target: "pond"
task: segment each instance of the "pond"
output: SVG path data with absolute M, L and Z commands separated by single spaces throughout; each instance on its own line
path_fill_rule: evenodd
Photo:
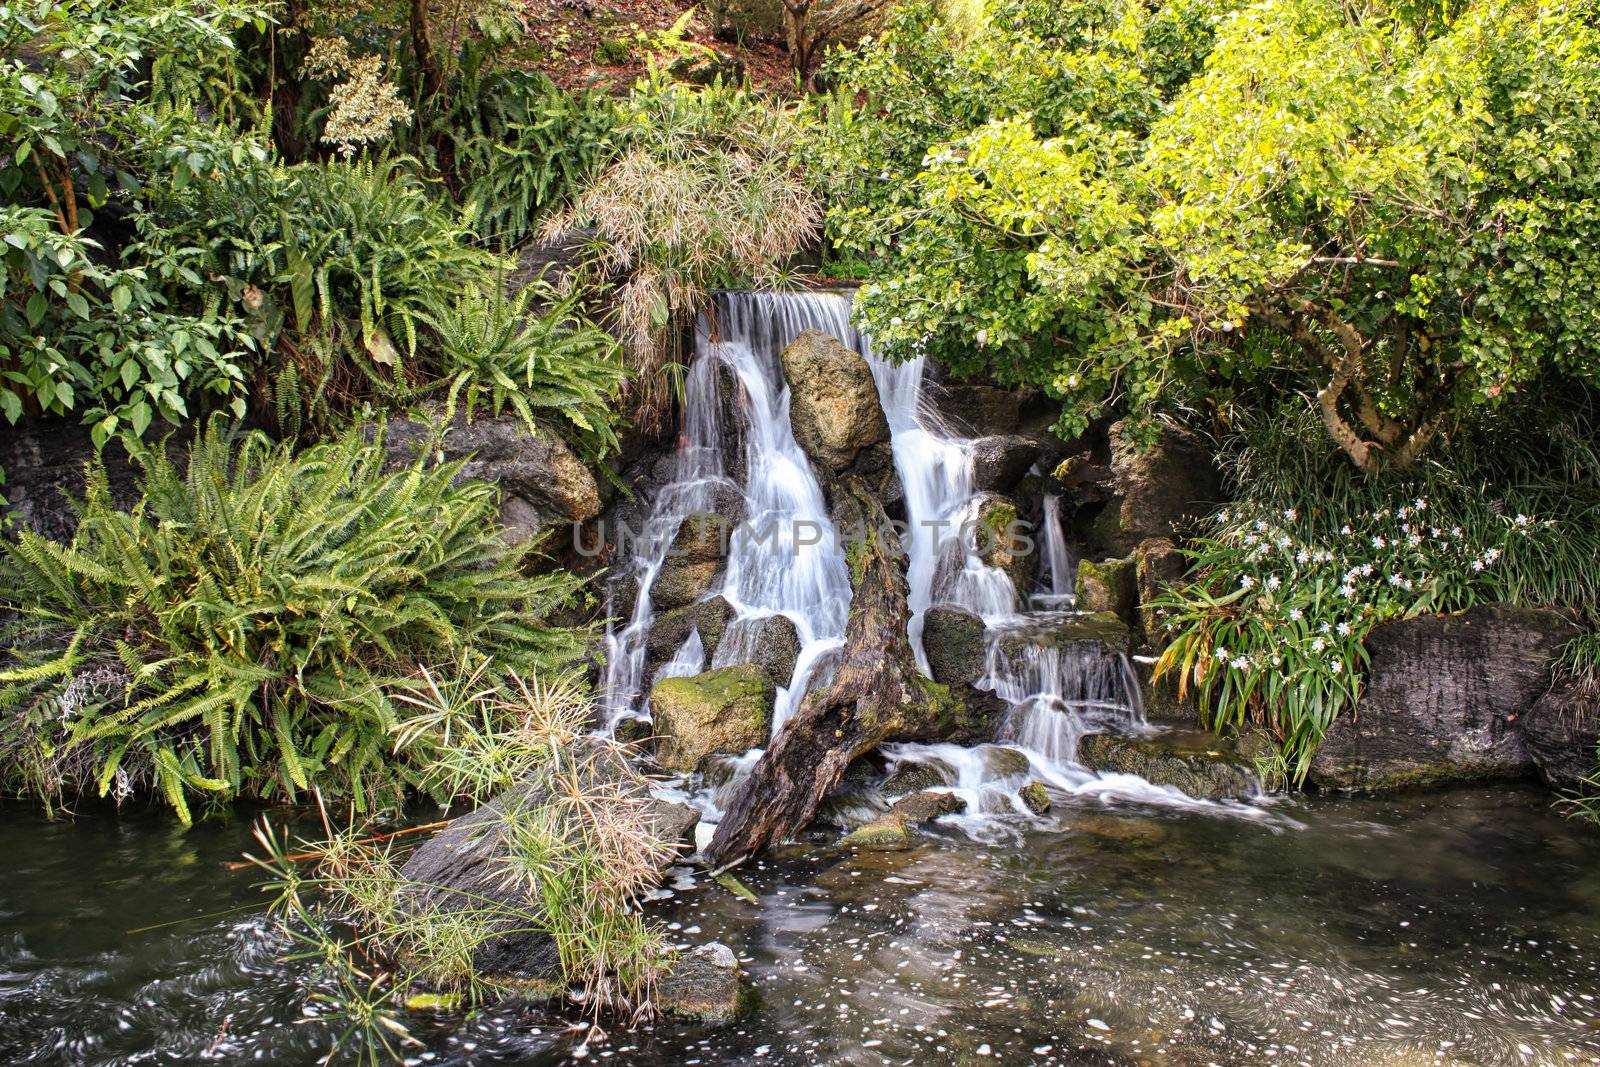
M 938 828 L 915 850 L 846 854 L 815 844 L 794 844 L 739 872 L 759 904 L 681 871 L 674 896 L 653 906 L 686 945 L 720 938 L 742 956 L 753 992 L 751 1010 L 731 1027 L 611 1028 L 602 1038 L 540 1009 L 503 1010 L 417 1028 L 425 1042 L 412 1061 L 429 1064 L 603 1062 L 639 1064 L 986 1063 L 1029 1064 L 1600 1064 L 1600 834 L 1557 817 L 1545 792 L 1508 786 L 1375 799 L 1277 801 L 1258 818 L 1078 798 L 1029 831 L 978 842 L 956 827 Z M 259 875 L 224 867 L 251 845 L 245 821 L 179 831 L 165 815 L 93 815 L 56 823 L 13 809 L 1 821 L 0 1061 L 25 1064 L 313 1063 L 328 1046 L 330 1030 L 306 1019 L 307 965 L 283 960 L 289 948 L 260 914 Z

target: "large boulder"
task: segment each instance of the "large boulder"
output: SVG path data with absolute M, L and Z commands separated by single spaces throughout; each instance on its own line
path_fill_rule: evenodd
M 408 909 L 448 910 L 499 905 L 537 913 L 542 907 L 538 887 L 521 878 L 507 878 L 508 822 L 520 811 L 541 807 L 551 800 L 544 786 L 530 783 L 514 787 L 448 825 L 413 851 L 400 873 L 412 887 L 404 896 Z M 620 751 L 594 742 L 594 749 L 573 753 L 572 769 L 586 785 L 601 793 L 616 790 L 635 799 L 641 830 L 684 850 L 692 840 L 699 813 L 691 807 L 651 797 L 643 780 L 630 772 Z M 474 964 L 484 976 L 517 981 L 531 990 L 554 996 L 562 991 L 560 957 L 553 937 L 532 922 L 520 921 L 513 912 L 501 923 L 504 933 L 486 940 L 474 950 Z M 663 855 L 657 869 L 663 874 L 674 856 Z M 556 805 L 557 818 L 571 809 Z
M 960 608 L 940 605 L 929 608 L 923 615 L 922 642 L 933 680 L 942 684 L 956 686 L 974 683 L 984 674 L 987 654 L 984 621 L 978 615 Z
M 646 636 L 646 678 L 653 677 L 656 672 L 673 658 L 695 628 L 698 605 L 691 605 L 657 612 Z
M 384 441 L 391 469 L 410 464 L 419 454 L 430 453 L 442 463 L 465 459 L 456 481 L 481 480 L 497 485 L 501 493 L 499 520 L 509 542 L 519 543 L 558 526 L 585 522 L 600 515 L 601 495 L 593 474 L 558 435 L 547 428 L 533 434 L 518 416 L 480 417 L 469 419 L 459 412 L 446 428 L 436 414 L 389 421 Z
M 889 440 L 889 431 L 870 368 L 863 357 L 833 337 L 816 330 L 804 330 L 781 354 L 782 365 L 791 390 L 790 417 L 796 441 L 812 460 L 827 471 L 836 474 L 848 470 L 864 450 Z
M 765 744 L 769 737 L 775 690 L 769 674 L 753 664 L 736 664 L 689 677 L 670 678 L 656 682 L 651 691 L 650 704 L 657 737 L 656 758 L 664 769 L 681 773 L 697 772 L 712 755 L 740 753 Z
M 1425 616 L 1376 626 L 1365 642 L 1370 661 L 1367 680 L 1354 715 L 1335 720 L 1314 756 L 1308 780 L 1319 788 L 1370 791 L 1443 781 L 1514 777 L 1527 774 L 1533 768 L 1522 719 L 1548 689 L 1552 665 L 1561 646 L 1575 634 L 1574 624 L 1557 612 L 1496 604 L 1479 607 L 1457 616 Z
M 1153 784 L 1170 787 L 1200 799 L 1212 800 L 1248 798 L 1260 792 L 1259 780 L 1253 768 L 1229 743 L 1209 734 L 1196 731 L 1183 731 L 1145 737 L 1090 735 L 1079 740 L 1078 761 L 1096 772 L 1134 774 Z
M 1204 516 L 1223 496 L 1221 477 L 1213 455 L 1197 435 L 1176 427 L 1164 427 L 1155 443 L 1143 449 L 1123 435 L 1123 423 L 1111 426 L 1111 472 L 1115 495 L 1096 521 L 1092 534 L 1101 547 L 1115 555 L 1125 555 L 1146 538 L 1171 536 L 1176 526 L 1186 519 Z
M 765 671 L 775 685 L 787 686 L 792 678 L 802 645 L 798 630 L 793 620 L 784 615 L 774 615 L 761 620 L 754 638 L 754 651 L 751 662 Z
M 1541 778 L 1551 787 L 1566 791 L 1579 789 L 1597 773 L 1597 748 L 1600 744 L 1600 703 L 1585 693 L 1580 685 L 1569 679 L 1562 679 L 1548 692 L 1539 698 L 1521 719 L 1530 757 Z
M 976 383 L 942 382 L 929 391 L 934 409 L 956 433 L 977 436 L 1015 433 L 1021 423 L 1021 396 L 1013 391 Z
M 724 596 L 716 595 L 701 602 L 693 608 L 694 625 L 698 628 L 707 662 L 712 662 L 734 614 L 734 608 Z

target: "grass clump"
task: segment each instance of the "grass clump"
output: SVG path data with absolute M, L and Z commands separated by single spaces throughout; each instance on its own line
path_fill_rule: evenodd
M 321 965 L 324 1007 L 345 1024 L 341 1041 L 354 1043 L 372 1060 L 409 1040 L 402 1016 L 406 1004 L 478 1005 L 505 995 L 574 996 L 591 1012 L 616 1011 L 638 1018 L 650 1013 L 653 984 L 670 959 L 661 930 L 644 919 L 637 904 L 674 850 L 649 817 L 648 783 L 631 768 L 618 744 L 585 734 L 593 709 L 572 684 L 544 685 L 497 673 L 481 663 L 436 676 L 427 670 L 395 693 L 418 712 L 399 731 L 401 747 L 429 756 L 447 788 L 478 799 L 513 788 L 513 797 L 492 808 L 501 873 L 479 892 L 415 881 L 404 874 L 403 836 L 374 837 L 361 827 L 292 846 L 265 822 L 256 833 L 266 852 L 255 860 L 270 873 L 275 910 L 304 957 Z M 485 949 L 505 938 L 545 938 L 554 944 L 556 960 L 546 977 L 511 979 L 485 966 Z
M 17 615 L 5 633 L 15 661 L 0 673 L 0 777 L 7 789 L 60 805 L 83 793 L 125 797 L 157 791 L 186 823 L 195 803 L 220 803 L 239 797 L 291 801 L 313 786 L 364 811 L 393 802 L 423 778 L 425 764 L 393 746 L 393 730 L 403 713 L 389 693 L 420 664 L 455 657 L 468 649 L 507 668 L 560 670 L 579 655 L 584 635 L 542 621 L 576 594 L 580 581 L 567 574 L 525 576 L 526 547 L 510 548 L 497 536 L 495 490 L 484 483 L 454 484 L 459 464 L 385 469 L 385 450 L 357 429 L 298 453 L 257 433 L 236 433 L 215 420 L 196 437 L 182 471 L 159 449 L 136 451 L 140 503 L 128 512 L 114 506 L 104 467 L 91 468 L 77 535 L 65 546 L 25 531 L 0 549 L 0 605 Z

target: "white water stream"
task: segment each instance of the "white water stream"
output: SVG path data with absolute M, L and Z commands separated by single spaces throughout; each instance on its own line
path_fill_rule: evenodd
M 828 515 L 821 487 L 790 429 L 789 392 L 778 357 L 787 345 L 808 327 L 837 337 L 869 360 L 889 426 L 895 463 L 904 490 L 911 641 L 922 670 L 929 669 L 921 638 L 924 613 L 937 604 L 973 611 L 987 624 L 988 667 L 978 686 L 993 690 L 1010 707 L 998 745 L 1022 749 L 1032 773 L 1018 777 L 1016 762 L 995 761 L 992 746 L 894 744 L 884 750 L 893 762 L 935 763 L 947 771 L 952 789 L 968 801 L 969 821 L 997 812 L 1025 812 L 1015 790 L 1031 776 L 1062 793 L 1111 793 L 1149 802 L 1192 805 L 1202 803 L 1128 775 L 1098 775 L 1075 763 L 1076 740 L 1085 732 L 1138 732 L 1144 726 L 1138 686 L 1125 657 L 1092 642 L 1000 644 L 1007 631 L 1071 618 L 1060 611 L 1019 611 L 1035 590 L 1016 590 L 1005 572 L 982 563 L 961 527 L 974 521 L 979 497 L 973 486 L 974 442 L 953 432 L 929 402 L 923 360 L 892 364 L 873 355 L 869 340 L 849 324 L 849 296 L 839 293 L 722 293 L 700 324 L 684 401 L 684 422 L 674 479 L 660 491 L 632 564 L 640 590 L 626 622 L 608 635 L 609 721 L 648 716 L 645 638 L 655 617 L 648 592 L 679 524 L 689 513 L 710 507 L 716 486 L 728 484 L 719 447 L 719 367 L 734 375 L 744 460 L 744 520 L 732 537 L 720 592 L 735 610 L 710 666 L 747 661 L 760 623 L 778 613 L 793 621 L 802 647 L 793 675 L 777 695 L 773 729 L 780 729 L 808 690 L 825 679 L 828 656 L 843 643 L 850 593 L 844 547 Z M 1072 561 L 1055 497 L 1045 500 L 1044 558 L 1034 603 L 1053 609 L 1071 605 Z M 693 633 L 658 676 L 695 673 L 706 666 L 699 633 Z M 755 752 L 737 761 L 748 769 Z

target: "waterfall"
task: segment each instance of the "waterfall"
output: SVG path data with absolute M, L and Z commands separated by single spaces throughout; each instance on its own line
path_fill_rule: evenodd
M 1044 558 L 1042 562 L 1040 587 L 1031 600 L 1037 607 L 1046 609 L 1071 608 L 1075 602 L 1076 561 L 1070 551 L 1061 518 L 1061 502 L 1059 494 L 1050 493 L 1044 496 L 1043 511 Z

